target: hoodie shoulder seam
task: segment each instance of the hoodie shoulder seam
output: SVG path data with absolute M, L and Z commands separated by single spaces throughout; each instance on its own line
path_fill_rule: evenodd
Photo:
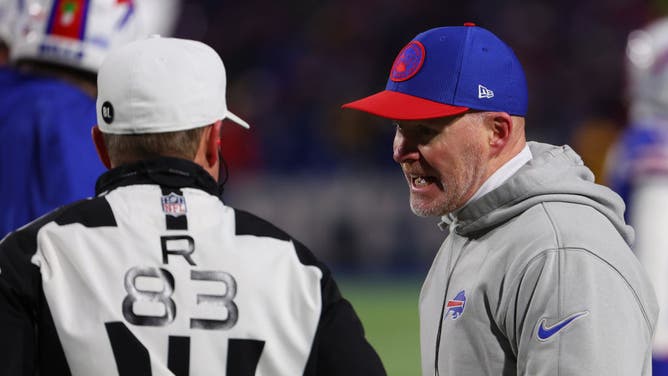
M 555 248 L 559 249 L 562 248 L 560 234 L 556 221 L 551 217 L 550 212 L 545 204 L 545 202 L 541 202 L 540 205 L 543 210 L 552 230 L 555 240 Z

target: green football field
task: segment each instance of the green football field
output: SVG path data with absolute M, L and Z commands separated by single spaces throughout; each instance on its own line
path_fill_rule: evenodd
M 420 375 L 418 310 L 417 308 L 419 291 L 421 286 L 421 281 L 417 279 L 407 279 L 391 280 L 387 279 L 371 280 L 364 280 L 347 278 L 339 281 L 340 288 L 343 294 L 353 305 L 364 325 L 367 338 L 378 352 L 390 376 Z

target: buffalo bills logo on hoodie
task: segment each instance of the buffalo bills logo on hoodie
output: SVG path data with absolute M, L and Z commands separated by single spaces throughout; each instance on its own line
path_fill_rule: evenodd
M 452 319 L 456 319 L 460 317 L 463 313 L 465 308 L 466 302 L 466 298 L 464 289 L 463 291 L 458 292 L 454 298 L 447 301 L 446 304 L 446 311 L 444 317 L 447 318 L 452 312 Z

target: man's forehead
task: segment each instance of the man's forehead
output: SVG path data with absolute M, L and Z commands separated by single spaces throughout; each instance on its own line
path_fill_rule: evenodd
M 393 124 L 399 126 L 403 127 L 420 126 L 431 126 L 435 127 L 448 125 L 466 116 L 468 112 L 467 113 L 459 114 L 451 116 L 434 118 L 427 119 L 405 120 L 393 120 Z

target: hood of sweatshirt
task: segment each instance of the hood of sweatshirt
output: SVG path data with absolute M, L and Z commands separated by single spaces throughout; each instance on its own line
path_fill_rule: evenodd
M 557 202 L 572 203 L 590 206 L 608 218 L 629 246 L 633 243 L 634 230 L 625 223 L 623 215 L 625 206 L 621 198 L 609 188 L 594 183 L 594 176 L 590 169 L 585 166 L 580 156 L 568 146 L 556 146 L 534 142 L 528 142 L 533 158 L 505 182 L 500 186 L 444 219 L 450 226 L 450 230 L 462 236 L 485 233 L 513 218 L 535 205 L 546 202 Z

